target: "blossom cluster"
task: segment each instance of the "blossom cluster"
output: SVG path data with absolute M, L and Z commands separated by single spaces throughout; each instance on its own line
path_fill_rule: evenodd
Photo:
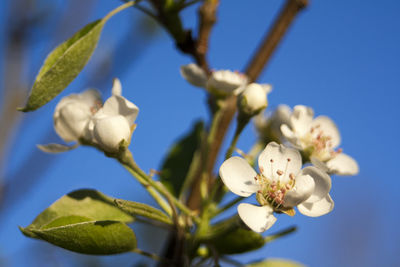
M 60 137 L 66 142 L 82 142 L 94 145 L 107 152 L 117 152 L 122 143 L 130 144 L 131 135 L 135 127 L 134 123 L 139 111 L 138 107 L 121 95 L 122 89 L 119 79 L 114 79 L 112 90 L 112 95 L 102 104 L 100 94 L 98 90 L 92 89 L 87 90 L 79 94 L 72 94 L 63 98 L 57 105 L 53 117 L 55 130 Z M 51 152 L 62 152 L 61 145 L 59 151 L 55 150 L 53 145 Z M 46 151 L 50 151 L 45 146 L 41 146 Z
M 287 105 L 280 105 L 268 120 L 260 113 L 254 121 L 260 137 L 267 144 L 265 148 L 260 154 L 258 160 L 259 174 L 255 171 L 245 159 L 240 157 L 232 157 L 223 162 L 219 170 L 220 177 L 229 190 L 241 197 L 248 197 L 254 194 L 259 205 L 244 203 L 239 204 L 238 209 L 239 216 L 248 227 L 257 232 L 262 232 L 270 228 L 277 220 L 273 213 L 285 213 L 292 216 L 295 214 L 295 206 L 302 215 L 313 217 L 323 216 L 333 210 L 334 203 L 329 193 L 331 189 L 331 174 L 342 175 L 354 175 L 358 173 L 358 167 L 357 162 L 338 147 L 341 141 L 339 132 L 334 122 L 326 116 L 319 116 L 315 118 L 313 110 L 309 107 L 299 105 L 294 107 L 293 112 Z M 239 95 L 238 102 L 239 112 L 245 113 L 251 117 L 256 115 L 267 106 L 266 94 L 271 90 L 271 86 L 253 83 L 249 84 L 245 75 L 227 70 L 212 71 L 208 76 L 198 65 L 190 64 L 181 67 L 181 74 L 192 85 L 203 88 L 218 97 L 225 97 L 229 95 Z M 303 164 L 308 162 L 313 164 L 302 169 Z

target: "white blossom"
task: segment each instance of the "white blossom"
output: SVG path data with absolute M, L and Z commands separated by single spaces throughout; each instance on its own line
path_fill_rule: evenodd
M 259 174 L 250 166 L 246 160 L 240 157 L 232 157 L 225 161 L 220 168 L 219 173 L 222 180 L 229 190 L 238 195 L 244 197 L 248 197 L 256 192 L 256 198 L 261 206 L 243 203 L 238 206 L 238 214 L 247 226 L 251 229 L 257 232 L 262 232 L 268 229 L 275 223 L 276 219 L 272 212 L 279 212 L 290 213 L 295 206 L 303 215 L 314 217 L 321 216 L 330 212 L 333 208 L 334 204 L 329 194 L 331 187 L 331 180 L 328 174 L 317 168 L 312 166 L 301 169 L 302 161 L 300 153 L 295 149 L 285 147 L 274 142 L 270 142 L 259 156 L 258 161 L 260 172 Z
M 180 72 L 183 77 L 191 84 L 198 87 L 202 87 L 215 94 L 219 96 L 225 96 L 233 94 L 237 95 L 241 93 L 247 84 L 247 79 L 246 75 L 238 72 L 234 72 L 229 70 L 220 70 L 212 71 L 208 78 L 207 75 L 198 65 L 192 63 L 187 65 L 181 66 Z
M 118 151 L 120 143 L 124 141 L 128 144 L 130 143 L 131 135 L 135 125 L 134 123 L 139 111 L 138 107 L 121 95 L 122 88 L 119 79 L 114 79 L 111 97 L 107 99 L 103 106 L 94 114 L 87 125 L 86 130 L 85 138 L 96 144 L 105 151 L 110 152 L 114 152 Z
M 66 142 L 78 141 L 83 134 L 86 126 L 93 114 L 98 110 L 101 105 L 100 93 L 97 90 L 91 89 L 79 94 L 72 94 L 61 99 L 57 105 L 53 117 L 55 130 L 60 137 Z
M 250 83 L 252 84 L 247 85 L 243 91 L 239 98 L 239 105 L 240 111 L 252 116 L 258 113 L 262 110 L 266 108 L 268 104 L 267 94 L 271 92 L 271 86 L 267 84 Z
M 283 138 L 280 128 L 282 124 L 288 124 L 290 120 L 291 110 L 289 106 L 285 105 L 279 105 L 272 114 L 266 116 L 265 114 L 261 113 L 254 117 L 253 121 L 257 131 L 261 139 L 268 141 L 266 142 L 273 141 L 282 142 Z
M 319 116 L 313 119 L 314 113 L 310 107 L 299 105 L 294 107 L 293 113 L 291 114 L 289 123 L 281 125 L 281 129 L 282 133 L 287 140 L 295 147 L 308 156 L 313 164 L 318 167 L 329 173 L 341 175 L 355 175 L 360 171 L 357 163 L 353 158 L 348 155 L 343 153 L 342 149 L 338 148 L 341 141 L 340 134 L 334 122 L 328 116 Z

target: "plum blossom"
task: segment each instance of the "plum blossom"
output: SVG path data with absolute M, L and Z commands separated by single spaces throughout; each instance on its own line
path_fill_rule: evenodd
M 346 175 L 355 175 L 360 171 L 357 163 L 353 158 L 348 155 L 343 153 L 341 148 L 336 148 L 339 146 L 341 139 L 340 134 L 334 122 L 328 116 L 319 116 L 313 119 L 314 113 L 310 107 L 300 105 L 295 106 L 288 123 L 281 125 L 281 130 L 283 135 L 293 146 L 302 151 L 310 160 L 314 165 L 331 174 Z
M 246 225 L 255 232 L 262 232 L 270 228 L 277 220 L 273 213 L 276 212 L 281 213 L 294 214 L 293 208 L 296 206 L 300 213 L 312 217 L 316 217 L 324 215 L 330 212 L 334 208 L 334 203 L 329 194 L 331 187 L 331 181 L 330 176 L 318 168 L 311 166 L 301 169 L 302 165 L 301 154 L 295 149 L 289 148 L 271 141 L 261 153 L 258 159 L 258 163 L 260 172 L 259 174 L 250 166 L 246 160 L 240 157 L 232 157 L 226 160 L 220 168 L 219 173 L 222 180 L 229 190 L 238 195 L 244 197 L 248 197 L 255 193 L 257 201 L 261 206 L 244 203 L 239 204 L 238 209 L 238 214 Z
M 227 96 L 232 94 L 237 95 L 241 93 L 244 89 L 247 84 L 248 78 L 243 74 L 238 72 L 234 72 L 229 70 L 220 70 L 212 71 L 209 77 L 207 75 L 197 64 L 192 63 L 187 65 L 181 66 L 180 71 L 182 76 L 191 84 L 195 86 L 205 88 L 209 91 L 219 96 Z
M 130 143 L 131 135 L 135 127 L 134 122 L 138 114 L 139 110 L 137 106 L 122 96 L 121 95 L 122 88 L 119 79 L 114 79 L 111 97 L 107 99 L 103 106 L 92 116 L 87 125 L 85 131 L 85 138 L 96 144 L 105 151 L 110 152 L 117 152 L 122 141 L 125 141 L 127 145 Z

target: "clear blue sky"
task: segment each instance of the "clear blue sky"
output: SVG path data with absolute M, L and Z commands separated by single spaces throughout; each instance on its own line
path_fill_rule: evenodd
M 343 150 L 358 160 L 361 174 L 354 177 L 333 177 L 332 196 L 336 204 L 334 211 L 324 217 L 310 218 L 298 214 L 293 219 L 282 215 L 270 231 L 273 232 L 291 225 L 298 225 L 298 233 L 282 239 L 246 256 L 234 257 L 245 261 L 251 258 L 281 257 L 293 259 L 311 266 L 400 266 L 400 257 L 398 252 L 400 239 L 398 206 L 393 205 L 400 202 L 400 180 L 397 171 L 400 124 L 398 107 L 400 83 L 400 2 L 395 0 L 315 1 L 299 16 L 259 80 L 274 85 L 269 98 L 271 108 L 283 103 L 290 105 L 302 104 L 314 107 L 315 113 L 331 116 L 341 130 Z M 175 139 L 190 127 L 196 118 L 207 118 L 204 92 L 187 84 L 179 75 L 179 66 L 191 62 L 189 58 L 176 51 L 170 37 L 164 32 L 160 32 L 158 37 L 141 52 L 129 69 L 112 73 L 122 81 L 124 95 L 140 108 L 137 127 L 130 147 L 138 163 L 146 170 L 159 168 L 163 156 Z M 80 148 L 58 156 L 41 155 L 41 159 L 51 165 L 36 178 L 37 182 L 28 184 L 23 198 L 9 205 L 0 222 L 0 258 L 5 259 L 6 266 L 27 266 L 33 254 L 49 250 L 57 256 L 62 249 L 48 247 L 41 242 L 25 238 L 18 230 L 17 225 L 26 226 L 44 209 L 64 194 L 79 188 L 94 188 L 112 196 L 134 200 L 150 200 L 143 189 L 115 162 L 91 148 Z M 253 0 L 249 1 L 221 1 L 217 25 L 212 34 L 209 59 L 212 68 L 242 69 L 284 0 Z M 46 134 L 52 126 L 52 115 L 57 99 L 36 112 L 25 115 L 8 158 L 6 177 L 12 177 L 20 170 L 27 178 L 38 170 L 34 160 L 25 161 L 38 143 L 59 141 L 53 130 L 51 135 Z M 137 11 L 127 10 L 112 19 L 106 26 L 94 57 L 82 74 L 62 95 L 80 90 L 90 74 L 89 70 L 108 49 L 122 40 L 131 18 L 141 16 Z M 33 66 L 28 82 L 32 83 L 33 77 L 45 56 L 55 44 L 39 41 L 34 44 Z M 86 23 L 102 16 L 120 3 L 119 1 L 100 1 Z M 247 150 L 255 140 L 254 128 L 248 126 L 237 147 Z M 184 12 L 185 26 L 196 25 L 195 7 Z M 108 263 L 130 259 L 134 254 L 104 258 Z M 99 85 L 108 97 L 111 80 Z M 0 11 L 1 34 L 5 31 L 4 11 Z M 77 25 L 70 32 L 60 33 L 64 39 L 84 25 Z M 142 228 L 134 226 L 137 231 L 146 232 Z M 25 186 L 23 178 L 18 186 Z M 70 258 L 67 266 L 74 264 Z M 59 7 L 63 7 L 62 1 L 58 1 Z M 6 3 L 1 2 L 0 10 Z M 0 34 L 0 43 L 4 41 Z

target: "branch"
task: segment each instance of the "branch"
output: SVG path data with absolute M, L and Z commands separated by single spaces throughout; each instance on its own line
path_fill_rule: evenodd
M 300 11 L 308 5 L 308 0 L 287 0 L 286 4 L 280 13 L 269 32 L 265 37 L 262 43 L 256 52 L 253 56 L 247 67 L 245 72 L 249 78 L 250 81 L 256 81 L 268 62 L 271 56 L 287 31 L 289 27 L 298 13 Z

